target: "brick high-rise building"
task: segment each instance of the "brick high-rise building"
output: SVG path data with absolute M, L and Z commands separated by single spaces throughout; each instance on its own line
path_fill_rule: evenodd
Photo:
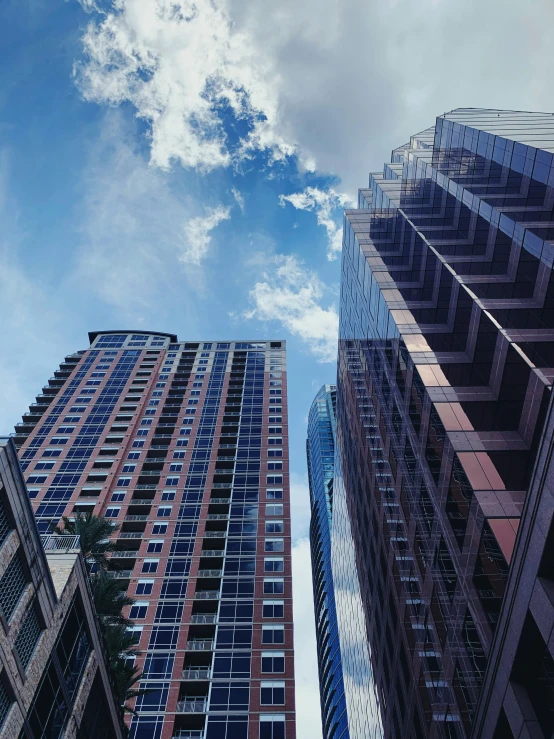
M 355 571 L 342 566 L 343 584 L 334 586 L 341 639 L 352 639 L 352 604 L 363 603 L 365 640 L 369 647 L 385 737 L 507 739 L 513 737 L 550 737 L 554 727 L 553 566 L 551 418 L 545 430 L 554 374 L 554 117 L 550 114 L 489 110 L 459 109 L 438 117 L 435 125 L 392 152 L 392 158 L 359 194 L 359 208 L 346 211 L 342 266 L 333 525 L 333 542 L 348 538 L 357 558 Z M 350 721 L 366 707 L 355 695 L 366 679 L 343 653 L 344 683 Z M 341 570 L 341 547 L 333 553 L 333 570 Z
M 280 341 L 180 342 L 175 335 L 150 332 L 91 332 L 89 349 L 67 357 L 16 430 L 15 437 L 40 531 L 45 532 L 64 515 L 90 511 L 108 517 L 119 526 L 109 568 L 136 601 L 130 612 L 141 654 L 136 663 L 144 670 L 141 686 L 151 691 L 137 700 L 137 715 L 131 722 L 131 739 L 295 739 L 295 725 L 285 342 Z

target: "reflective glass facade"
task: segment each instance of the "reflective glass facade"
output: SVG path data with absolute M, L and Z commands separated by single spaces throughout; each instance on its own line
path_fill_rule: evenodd
M 344 690 L 331 561 L 331 536 L 333 499 L 335 416 L 336 386 L 325 385 L 318 392 L 312 404 L 308 418 L 307 453 L 311 510 L 310 536 L 318 662 L 323 733 L 324 739 L 336 739 L 349 737 Z
M 463 109 L 438 117 L 435 126 L 412 137 L 409 143 L 394 150 L 382 173 L 371 174 L 368 188 L 360 191 L 358 209 L 346 211 L 342 263 L 337 412 L 336 474 L 333 532 L 341 530 L 355 554 L 357 578 L 351 577 L 353 610 L 336 593 L 342 642 L 348 614 L 361 606 L 385 737 L 470 737 L 490 651 L 498 625 L 518 531 L 542 437 L 554 373 L 554 211 L 554 117 L 549 114 Z M 333 537 L 333 572 L 342 564 Z M 346 703 L 350 690 L 345 671 Z
M 286 373 L 285 343 L 280 341 L 181 342 L 171 334 L 123 331 L 92 333 L 90 348 L 66 359 L 18 427 L 16 438 L 39 528 L 44 532 L 64 514 L 90 511 L 110 518 L 119 528 L 114 537 L 116 549 L 110 556 L 110 572 L 136 601 L 130 611 L 140 655 L 136 662 L 143 671 L 140 687 L 150 691 L 136 700 L 136 715 L 131 720 L 129 739 L 294 739 L 295 734 Z

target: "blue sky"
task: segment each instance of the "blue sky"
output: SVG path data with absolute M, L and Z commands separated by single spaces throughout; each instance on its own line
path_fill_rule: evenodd
M 390 152 L 446 110 L 464 106 L 554 110 L 551 74 L 554 52 L 549 36 L 554 10 L 546 0 L 518 2 L 466 0 L 462 6 L 452 0 L 397 0 L 385 4 L 364 0 L 282 0 L 278 4 L 237 0 L 5 0 L 0 6 L 0 306 L 3 318 L 1 431 L 7 433 L 65 354 L 86 346 L 87 330 L 123 327 L 173 331 L 183 338 L 287 338 L 288 346 L 291 458 L 293 487 L 299 703 L 299 737 L 313 739 L 320 737 L 306 532 L 309 518 L 304 451 L 306 416 L 313 396 L 323 383 L 334 381 L 342 211 Z

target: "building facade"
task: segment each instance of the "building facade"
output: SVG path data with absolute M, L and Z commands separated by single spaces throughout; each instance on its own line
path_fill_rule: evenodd
M 340 647 L 335 602 L 331 558 L 331 539 L 333 496 L 336 385 L 324 385 L 317 394 L 310 409 L 306 445 L 311 507 L 310 539 L 320 694 L 323 735 L 324 739 L 345 739 L 349 737 Z
M 47 535 L 40 540 L 13 442 L 9 439 L 0 439 L 0 736 L 5 739 L 95 739 L 101 736 L 107 739 L 122 739 L 123 733 L 120 711 L 113 696 L 99 630 L 92 602 L 85 564 L 79 549 L 78 537 Z
M 130 732 L 131 739 L 295 739 L 295 725 L 285 342 L 279 341 L 245 342 L 180 342 L 175 335 L 146 332 L 91 332 L 89 349 L 66 358 L 15 432 L 39 528 L 44 532 L 64 514 L 87 510 L 109 518 L 119 526 L 109 568 L 136 602 L 131 609 L 143 676 L 140 686 L 150 692 L 138 698 Z
M 547 476 L 536 477 L 537 454 L 543 443 L 554 372 L 553 256 L 554 220 L 554 118 L 549 114 L 462 109 L 437 117 L 435 125 L 395 150 L 381 173 L 370 174 L 369 187 L 359 192 L 359 207 L 345 214 L 341 287 L 334 526 L 349 534 L 357 565 L 350 592 L 336 593 L 341 639 L 348 628 L 352 601 L 363 603 L 364 625 L 385 737 L 462 739 L 470 736 L 504 738 L 507 721 L 514 736 L 550 736 L 554 697 L 551 651 L 552 605 L 541 593 L 542 551 L 552 551 L 549 530 L 552 508 Z M 535 561 L 534 577 L 514 616 L 502 608 L 512 562 L 524 569 L 531 556 Z M 529 650 L 540 673 L 533 678 L 516 657 Z M 519 712 L 500 713 L 512 689 L 521 699 Z M 519 548 L 532 539 L 532 526 L 541 528 L 540 547 Z M 540 498 L 545 502 L 542 520 L 526 519 Z M 490 656 L 502 679 L 485 677 Z M 542 615 L 533 610 L 532 590 L 541 599 Z M 346 702 L 357 683 L 345 678 Z M 522 730 L 522 715 L 533 726 L 534 734 Z M 512 581 L 511 592 L 515 600 L 522 582 Z M 333 569 L 343 566 L 340 555 L 333 552 Z M 528 696 L 540 685 L 540 702 Z M 478 706 L 485 685 L 488 703 Z

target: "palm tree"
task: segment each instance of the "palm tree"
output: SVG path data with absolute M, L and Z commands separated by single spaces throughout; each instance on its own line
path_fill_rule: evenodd
M 119 581 L 109 576 L 105 570 L 101 569 L 90 577 L 91 586 L 95 607 L 100 620 L 104 626 L 113 625 L 119 625 L 130 626 L 134 623 L 129 619 L 123 616 L 122 611 L 124 607 L 131 606 L 135 603 L 134 599 L 127 596 L 121 588 Z
M 101 516 L 97 516 L 92 513 L 86 513 L 76 513 L 72 521 L 64 515 L 61 520 L 63 527 L 59 525 L 54 529 L 56 534 L 70 534 L 79 536 L 81 550 L 87 562 L 95 563 L 100 568 L 106 569 L 108 562 L 105 554 L 115 549 L 115 544 L 108 538 L 119 529 L 118 525 Z
M 125 701 L 144 694 L 149 691 L 132 689 L 134 685 L 140 680 L 142 673 L 127 659 L 135 656 L 139 653 L 135 645 L 135 638 L 131 631 L 124 625 L 109 625 L 104 631 L 104 639 L 107 655 L 108 663 L 112 677 L 114 692 L 117 701 L 122 707 L 124 712 L 134 713 L 133 709 L 125 705 Z

